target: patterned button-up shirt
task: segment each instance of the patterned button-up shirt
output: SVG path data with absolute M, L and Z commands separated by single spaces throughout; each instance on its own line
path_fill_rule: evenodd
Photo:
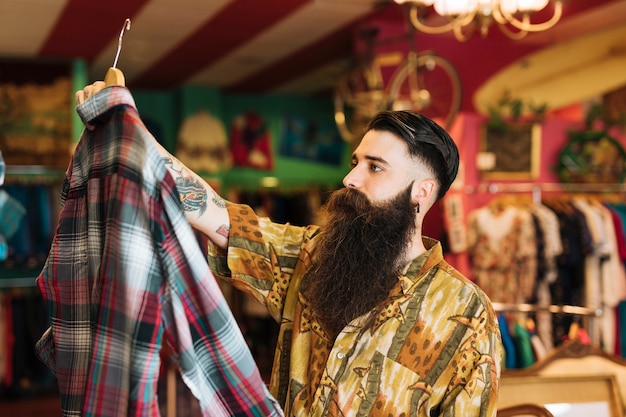
M 98 126 L 94 131 L 85 130 L 68 168 L 62 196 L 63 207 L 48 259 L 36 282 L 48 305 L 52 325 L 39 341 L 37 348 L 40 358 L 52 368 L 57 376 L 64 416 L 155 416 L 159 414 L 156 393 L 160 367 L 159 352 L 164 336 L 175 350 L 183 380 L 196 397 L 205 416 L 280 416 L 282 412 L 263 382 L 244 339 L 211 272 L 194 234 L 184 215 L 174 181 L 167 171 L 152 138 L 139 118 L 129 91 L 122 87 L 106 88 L 77 108 L 83 122 Z
M 323 325 L 317 320 L 301 290 L 314 259 L 321 231 L 317 226 L 301 227 L 277 224 L 256 216 L 249 206 L 228 204 L 231 226 L 227 253 L 211 246 L 208 260 L 215 273 L 265 303 L 273 317 L 281 324 L 270 388 L 288 416 L 339 416 L 346 417 L 369 416 L 483 416 L 495 416 L 502 350 L 497 318 L 489 300 L 477 286 L 444 261 L 440 243 L 424 237 L 427 252 L 414 259 L 382 307 L 350 322 L 334 340 L 328 337 Z M 363 285 L 368 285 L 368 276 L 363 276 Z

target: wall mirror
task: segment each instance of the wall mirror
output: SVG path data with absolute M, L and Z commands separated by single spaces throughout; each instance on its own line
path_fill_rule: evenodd
M 543 405 L 550 410 L 555 417 L 624 417 L 618 388 L 615 376 L 608 374 L 596 374 L 594 375 L 541 376 L 508 376 L 501 378 L 498 406 L 501 407 L 523 403 L 534 403 Z

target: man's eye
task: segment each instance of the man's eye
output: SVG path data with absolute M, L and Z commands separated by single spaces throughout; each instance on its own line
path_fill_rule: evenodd
M 371 163 L 370 168 L 371 170 L 375 172 L 377 172 L 382 171 L 382 167 L 381 169 L 378 165 L 372 164 Z

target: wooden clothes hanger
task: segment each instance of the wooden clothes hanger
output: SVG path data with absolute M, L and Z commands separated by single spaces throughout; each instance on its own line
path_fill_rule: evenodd
M 118 43 L 117 51 L 113 65 L 107 71 L 104 79 L 105 87 L 114 86 L 125 86 L 125 78 L 123 72 L 117 68 L 117 64 L 118 60 L 121 50 L 122 44 L 122 40 L 125 30 L 130 30 L 131 25 L 131 21 L 127 18 L 125 21 L 119 36 Z

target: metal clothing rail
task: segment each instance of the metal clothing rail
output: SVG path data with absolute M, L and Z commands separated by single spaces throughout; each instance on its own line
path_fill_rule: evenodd
M 487 194 L 510 193 L 531 193 L 533 202 L 540 204 L 543 192 L 589 193 L 626 193 L 626 183 L 543 183 L 537 182 L 533 183 L 523 182 L 510 183 L 484 182 L 474 186 L 466 186 L 465 190 L 467 194 Z
M 492 303 L 494 309 L 498 312 L 536 312 L 545 311 L 553 313 L 558 313 L 576 315 L 601 317 L 603 314 L 603 309 L 568 305 L 543 305 L 519 303 Z
M 557 192 L 561 191 L 566 192 L 598 193 L 611 192 L 626 192 L 626 183 L 564 183 L 518 182 L 512 183 L 490 182 L 482 182 L 475 186 L 466 186 L 466 192 L 470 194 L 481 193 L 488 193 L 493 194 L 505 192 L 533 192 L 538 191 Z

